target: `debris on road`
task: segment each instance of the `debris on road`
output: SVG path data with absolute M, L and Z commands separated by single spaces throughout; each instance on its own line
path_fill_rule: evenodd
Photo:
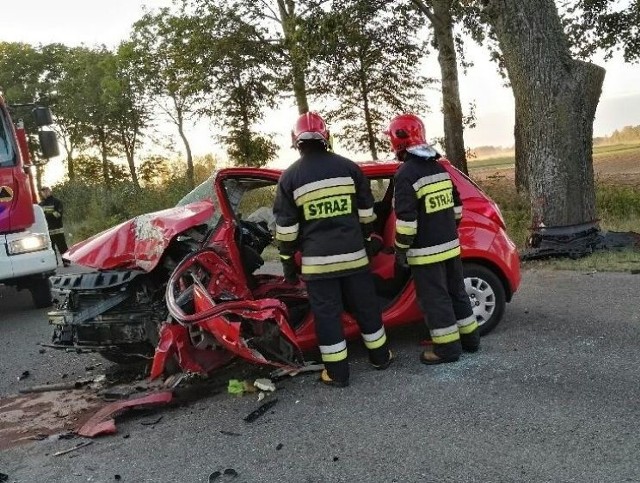
M 115 424 L 115 417 L 130 409 L 151 407 L 169 404 L 173 398 L 173 393 L 169 391 L 147 394 L 141 397 L 131 399 L 112 403 L 104 407 L 88 420 L 78 431 L 78 435 L 91 438 L 102 435 L 111 434 L 115 434 L 117 431 Z
M 283 448 L 283 444 L 281 443 L 280 443 L 276 446 L 276 450 L 279 451 Z
M 54 453 L 53 456 L 59 456 L 70 453 L 82 448 L 90 445 L 93 444 L 93 441 L 88 441 L 80 443 L 79 443 L 75 446 L 71 448 Z
M 248 423 L 252 423 L 263 415 L 277 403 L 279 399 L 274 399 L 263 404 L 244 418 L 244 421 Z
M 241 395 L 244 393 L 245 387 L 244 382 L 236 379 L 230 379 L 228 382 L 228 393 L 230 394 L 237 395 Z
M 258 378 L 260 379 L 256 379 L 253 385 L 262 391 L 267 391 L 272 392 L 276 390 L 276 386 L 275 385 L 270 379 L 264 378 Z
M 0 473 L 0 483 L 3 483 L 8 481 L 9 477 L 9 475 L 2 473 Z
M 287 368 L 280 368 L 275 370 L 270 373 L 271 381 L 277 381 L 287 376 L 293 377 L 300 374 L 304 373 L 313 372 L 317 372 L 321 371 L 325 368 L 323 364 L 318 364 L 312 361 L 308 361 L 301 367 L 293 369 Z
M 92 379 L 85 379 L 67 383 L 47 384 L 35 386 L 19 389 L 19 393 L 25 394 L 34 393 L 39 393 L 44 392 L 55 391 L 74 390 L 81 389 L 95 381 Z
M 229 431 L 221 430 L 219 432 L 224 435 L 231 436 L 242 436 L 240 435 L 242 434 Z
M 159 416 L 159 417 L 153 420 L 143 421 L 140 422 L 141 425 L 146 426 L 154 426 L 160 422 L 163 418 L 163 416 Z
M 217 471 L 213 472 L 210 474 L 208 479 L 209 483 L 213 482 L 219 478 L 224 475 L 229 476 L 233 478 L 235 478 L 240 475 L 239 474 L 235 469 L 231 468 L 228 468 L 222 471 Z
M 17 380 L 20 381 L 28 378 L 29 376 L 30 378 L 30 371 L 26 370 L 24 371 L 23 371 L 21 375 L 17 377 Z

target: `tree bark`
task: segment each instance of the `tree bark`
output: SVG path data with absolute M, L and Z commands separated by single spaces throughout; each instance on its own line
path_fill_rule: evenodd
M 468 174 L 467 160 L 463 134 L 464 130 L 462 109 L 460 99 L 458 73 L 457 58 L 453 33 L 453 19 L 451 13 L 452 0 L 432 0 L 434 20 L 432 24 L 438 50 L 438 60 L 441 72 L 442 98 L 442 109 L 444 121 L 445 150 L 448 159 L 460 170 Z
M 187 170 L 186 175 L 190 190 L 195 187 L 195 181 L 193 159 L 192 153 L 189 142 L 184 132 L 184 128 L 182 118 L 178 125 L 178 130 L 181 138 L 185 147 L 186 154 Z
M 533 226 L 538 229 L 594 223 L 596 219 L 595 191 L 592 158 L 593 123 L 605 73 L 601 67 L 572 59 L 567 41 L 553 0 L 487 0 L 486 12 L 498 38 L 515 98 L 516 110 L 516 162 L 523 164 L 529 191 Z
M 140 185 L 135 164 L 135 142 L 136 144 L 135 136 L 132 140 L 128 140 L 125 135 L 123 135 L 121 140 L 124 147 L 125 153 L 127 160 L 132 181 L 134 185 L 137 189 L 140 189 Z
M 107 146 L 106 133 L 104 129 L 99 132 L 100 146 L 101 155 L 102 161 L 102 172 L 107 191 L 111 189 L 111 177 L 109 171 L 108 150 Z
M 304 58 L 304 54 L 301 50 L 296 38 L 297 20 L 295 9 L 295 2 L 292 0 L 278 0 L 278 4 L 285 47 L 289 55 L 291 66 L 292 87 L 298 109 L 299 114 L 303 114 L 309 111 L 306 86 L 306 63 Z

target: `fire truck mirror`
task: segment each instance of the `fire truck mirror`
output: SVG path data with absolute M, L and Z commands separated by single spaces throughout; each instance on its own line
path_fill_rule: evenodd
M 40 127 L 51 125 L 53 122 L 51 111 L 48 107 L 44 107 L 38 106 L 40 107 L 36 107 L 32 110 L 33 116 L 37 126 Z
M 56 135 L 53 131 L 39 131 L 39 139 L 41 150 L 42 157 L 48 159 L 58 156 L 60 152 Z

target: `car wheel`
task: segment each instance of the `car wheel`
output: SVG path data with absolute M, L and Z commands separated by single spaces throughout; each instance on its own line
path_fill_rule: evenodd
M 52 306 L 52 294 L 48 278 L 37 277 L 32 279 L 29 286 L 29 290 L 32 296 L 33 303 L 36 308 L 44 308 Z
M 473 263 L 463 263 L 465 282 L 465 287 L 470 299 L 474 314 L 479 326 L 480 335 L 484 335 L 488 333 L 496 327 L 502 318 L 506 304 L 506 299 L 504 287 L 500 279 L 492 270 L 480 265 Z

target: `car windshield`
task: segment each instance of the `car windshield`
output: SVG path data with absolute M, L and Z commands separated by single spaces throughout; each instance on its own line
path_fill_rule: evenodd
M 16 154 L 14 150 L 12 139 L 10 133 L 10 127 L 8 118 L 4 110 L 0 109 L 0 167 L 5 167 L 14 166 L 16 161 Z
M 212 201 L 214 205 L 214 213 L 210 219 L 206 223 L 210 228 L 214 228 L 220 219 L 221 215 L 220 204 L 215 191 L 215 180 L 218 172 L 214 172 L 209 178 L 195 188 L 181 199 L 177 204 L 177 206 L 183 206 L 187 204 L 199 201 L 207 200 L 207 199 Z

